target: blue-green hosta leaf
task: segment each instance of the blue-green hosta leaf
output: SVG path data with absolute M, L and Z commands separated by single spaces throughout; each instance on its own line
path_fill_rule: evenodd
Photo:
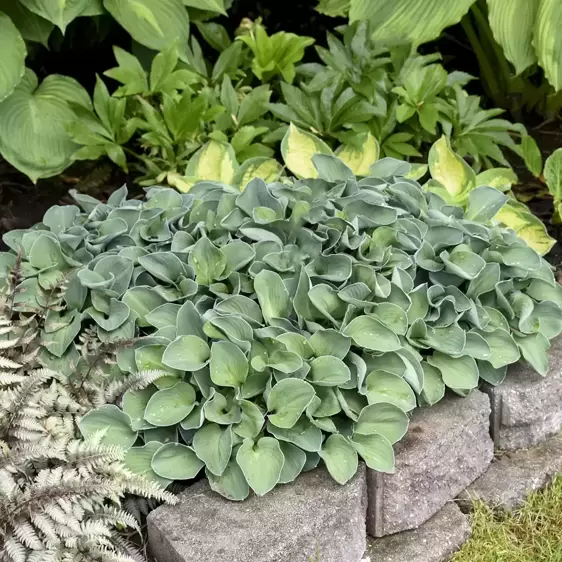
M 397 305 L 392 303 L 383 302 L 375 305 L 373 312 L 369 314 L 381 322 L 397 335 L 405 335 L 408 327 L 408 317 L 404 309 Z
M 152 467 L 152 460 L 156 452 L 162 447 L 162 443 L 155 441 L 146 443 L 143 447 L 132 447 L 128 449 L 124 459 L 124 464 L 130 471 L 158 484 L 164 488 L 172 481 L 170 479 L 164 478 L 155 473 Z
M 486 361 L 477 361 L 479 372 L 480 377 L 485 381 L 491 385 L 496 386 L 502 383 L 506 377 L 507 371 L 507 365 L 499 368 L 494 368 L 490 362 Z
M 478 331 L 479 335 L 487 342 L 490 348 L 491 354 L 489 361 L 492 365 L 496 369 L 515 362 L 520 358 L 520 352 L 512 336 L 508 330 L 501 328 L 497 328 L 492 331 Z
M 173 443 L 178 443 L 178 426 L 168 426 L 166 427 L 154 427 L 143 431 L 143 439 L 145 443 L 156 442 L 160 444 Z
M 196 336 L 206 341 L 206 335 L 203 329 L 204 322 L 203 321 L 200 314 L 193 303 L 192 301 L 186 300 L 179 310 L 177 316 L 177 336 L 186 335 Z
M 152 326 L 158 329 L 165 328 L 172 326 L 175 328 L 179 311 L 181 307 L 179 305 L 171 303 L 166 303 L 152 311 L 146 315 L 146 321 Z
M 311 278 L 315 277 L 336 283 L 342 283 L 346 281 L 351 277 L 352 271 L 352 260 L 350 256 L 343 254 L 334 254 L 327 256 L 318 256 L 307 266 L 307 272 Z
M 356 345 L 374 351 L 394 351 L 400 349 L 401 345 L 399 340 L 396 334 L 381 322 L 371 316 L 363 315 L 352 320 L 343 330 L 343 334 L 352 338 Z
M 466 291 L 466 296 L 470 298 L 476 298 L 485 293 L 494 290 L 500 279 L 500 266 L 496 263 L 487 263 L 478 276 L 471 280 Z
M 324 355 L 316 358 L 310 363 L 310 372 L 308 376 L 309 380 L 314 384 L 320 386 L 340 386 L 344 384 L 350 379 L 351 375 L 349 367 L 341 360 L 333 356 Z
M 283 484 L 293 482 L 301 472 L 302 472 L 307 460 L 307 455 L 303 450 L 288 442 L 284 441 L 280 441 L 279 444 L 284 457 L 284 463 L 279 480 L 279 484 Z
M 203 368 L 209 361 L 211 355 L 211 351 L 207 343 L 199 337 L 191 335 L 185 336 L 178 336 L 178 337 L 166 347 L 162 357 L 162 362 L 171 368 L 186 371 L 195 371 Z
M 218 424 L 211 423 L 205 425 L 197 431 L 193 438 L 193 448 L 198 458 L 204 462 L 208 471 L 217 476 L 221 476 L 225 471 L 230 459 L 233 445 L 232 430 L 230 426 L 222 428 Z
M 459 245 L 450 253 L 446 251 L 441 252 L 440 257 L 444 264 L 447 271 L 462 278 L 471 280 L 476 278 L 486 266 L 485 260 L 477 254 L 471 251 L 467 245 Z
M 137 315 L 137 324 L 142 327 L 146 327 L 150 325 L 145 317 L 155 309 L 166 303 L 166 300 L 150 287 L 141 287 L 132 287 L 123 295 L 122 300 L 124 303 L 128 305 L 132 312 Z
M 210 485 L 211 489 L 226 498 L 232 501 L 243 501 L 249 496 L 250 489 L 242 471 L 235 459 L 231 459 L 223 472 L 219 477 L 206 469 L 206 475 Z
M 31 70 L 27 69 L 21 80 L 16 81 L 17 85 L 11 94 L 0 104 L 0 152 L 7 161 L 34 181 L 38 179 L 52 176 L 61 172 L 70 165 L 72 156 L 78 147 L 71 139 L 66 130 L 66 124 L 75 119 L 75 115 L 67 102 L 71 101 L 87 106 L 88 94 L 76 81 L 71 78 L 54 74 L 49 76 L 39 86 L 37 77 Z M 3 55 L 3 65 L 12 59 Z M 0 81 L 4 85 L 8 84 L 9 79 Z M 5 38 L 5 34 L 0 32 L 0 37 Z
M 197 278 L 198 285 L 209 285 L 219 278 L 223 272 L 227 263 L 226 258 L 222 251 L 218 248 L 206 237 L 202 237 L 198 241 L 192 248 L 189 257 L 189 263 L 195 271 Z
M 268 418 L 271 423 L 278 427 L 288 429 L 292 428 L 300 418 L 302 414 L 314 398 L 315 394 L 314 388 L 308 382 L 290 377 L 279 382 L 273 386 L 267 400 Z
M 131 35 L 134 40 L 148 48 L 157 51 L 161 51 L 172 44 L 177 43 L 179 50 L 179 56 L 184 62 L 188 62 L 187 49 L 189 34 L 189 19 L 187 11 L 180 0 L 103 0 L 104 7 L 123 28 Z
M 454 358 L 438 351 L 427 358 L 428 363 L 439 370 L 446 386 L 452 389 L 466 390 L 470 390 L 478 386 L 479 373 L 476 362 L 473 357 L 463 356 Z
M 469 202 L 467 210 L 465 214 L 465 219 L 482 223 L 486 223 L 492 219 L 508 200 L 508 197 L 493 187 L 481 186 L 472 190 L 469 195 Z
M 234 271 L 238 271 L 251 262 L 255 257 L 255 251 L 250 245 L 242 241 L 233 241 L 221 248 L 221 251 L 224 255 L 226 259 L 226 266 L 220 278 L 223 279 L 231 275 Z
M 308 298 L 306 301 L 304 295 L 298 295 L 301 299 L 302 308 L 297 303 L 297 297 L 295 297 L 295 306 L 299 306 L 300 313 L 310 314 L 314 319 L 315 315 L 310 309 L 316 309 L 336 326 L 339 326 L 340 320 L 344 315 L 347 308 L 346 303 L 339 299 L 337 291 L 327 284 L 317 284 L 308 291 Z M 308 303 L 312 303 L 313 307 L 308 307 Z M 307 316 L 302 316 L 307 319 L 312 319 Z
M 354 175 L 351 169 L 340 159 L 330 154 L 314 154 L 312 157 L 312 162 L 317 171 L 319 178 L 331 182 L 338 182 L 350 180 L 354 178 Z
M 243 319 L 236 316 L 218 316 L 209 320 L 209 324 L 204 324 L 204 331 L 210 337 L 217 339 L 227 339 L 234 343 L 246 352 L 250 350 L 252 339 L 253 341 L 253 332 L 251 326 Z
M 154 454 L 151 461 L 151 467 L 154 472 L 161 477 L 171 480 L 185 480 L 195 478 L 205 464 L 198 458 L 190 447 L 179 443 L 168 443 L 161 446 Z
M 424 403 L 430 406 L 437 403 L 444 397 L 445 391 L 445 385 L 439 370 L 428 363 L 424 361 L 421 363 L 424 374 L 424 385 L 420 396 Z
M 146 429 L 149 429 L 153 426 L 144 419 L 144 415 L 148 402 L 158 389 L 152 385 L 144 389 L 134 391 L 129 389 L 123 396 L 123 412 L 127 414 L 131 419 L 131 426 L 133 430 L 138 431 Z
M 548 374 L 549 366 L 549 358 L 548 351 L 550 347 L 550 341 L 541 333 L 536 333 L 531 335 L 521 336 L 514 334 L 513 338 L 520 350 L 523 357 L 540 375 L 545 376 Z
M 240 400 L 239 403 L 242 417 L 240 422 L 233 426 L 233 430 L 239 437 L 254 439 L 261 431 L 264 424 L 264 417 L 262 412 L 256 404 L 247 400 Z
M 306 360 L 311 358 L 315 355 L 315 351 L 309 341 L 303 335 L 290 332 L 289 332 L 278 335 L 276 339 L 284 345 L 288 351 Z M 335 352 L 334 355 L 338 356 Z
M 309 341 L 314 351 L 314 355 L 318 357 L 328 355 L 330 355 L 342 360 L 347 356 L 350 348 L 350 338 L 343 335 L 337 331 L 332 329 L 322 330 L 317 331 L 311 336 Z
M 387 403 L 376 403 L 364 407 L 361 411 L 353 429 L 354 434 L 365 435 L 370 435 L 374 433 L 382 435 L 391 443 L 395 443 L 401 439 L 406 433 L 408 426 L 408 417 L 404 411 L 393 404 Z
M 210 372 L 213 383 L 219 386 L 238 388 L 243 385 L 248 375 L 249 369 L 248 360 L 240 348 L 231 342 L 223 341 L 212 343 L 211 349 Z
M 271 318 L 286 318 L 290 307 L 290 301 L 289 294 L 282 279 L 277 273 L 267 270 L 263 270 L 254 278 L 254 287 L 264 318 L 267 323 L 271 323 Z
M 416 397 L 410 385 L 401 377 L 395 374 L 381 370 L 376 370 L 369 373 L 365 381 L 365 394 L 370 404 L 374 404 L 382 402 L 394 404 L 406 412 L 411 410 L 416 407 Z
M 41 343 L 49 352 L 57 357 L 62 357 L 81 330 L 81 317 L 78 311 L 72 311 L 65 322 L 63 327 L 51 333 L 43 333 L 41 339 Z
M 558 306 L 562 307 L 562 287 L 557 283 L 549 283 L 540 279 L 534 279 L 526 290 L 526 294 L 538 301 L 546 300 L 555 302 Z
M 155 252 L 138 258 L 139 264 L 155 278 L 170 284 L 175 284 L 180 276 L 184 274 L 184 267 L 178 257 L 171 252 Z
M 394 473 L 394 453 L 391 442 L 382 435 L 377 433 L 367 435 L 359 434 L 354 434 L 352 438 L 351 443 L 356 450 L 363 459 L 368 467 L 379 472 L 390 473 Z
M 358 461 L 357 450 L 347 438 L 339 434 L 329 435 L 327 440 L 325 441 L 319 454 L 323 460 L 331 476 L 340 484 L 345 484 L 357 473 Z
M 25 60 L 27 53 L 26 45 L 18 29 L 10 17 L 4 13 L 0 11 L 0 50 L 2 53 L 2 58 L 0 62 L 0 102 L 12 94 L 25 72 Z
M 285 460 L 278 441 L 270 437 L 263 437 L 256 442 L 246 438 L 236 454 L 236 460 L 242 471 L 248 483 L 252 489 L 257 495 L 262 496 L 272 490 L 279 481 Z
M 261 310 L 258 304 L 254 300 L 242 295 L 235 295 L 215 304 L 215 309 L 218 313 L 227 315 L 232 314 L 238 315 L 245 319 L 248 322 L 261 325 L 263 322 L 263 318 Z
M 290 429 L 279 428 L 268 422 L 267 425 L 267 431 L 273 435 L 279 440 L 291 443 L 305 451 L 312 452 L 316 452 L 320 451 L 322 440 L 322 432 L 309 421 L 306 416 L 302 416 L 300 420 Z
M 219 392 L 216 392 L 212 387 L 210 399 L 206 401 L 203 408 L 206 419 L 214 423 L 221 425 L 230 425 L 238 423 L 242 420 L 242 411 L 238 404 L 229 399 Z
M 73 226 L 76 218 L 80 214 L 80 209 L 74 205 L 65 205 L 63 206 L 55 205 L 48 210 L 45 214 L 42 221 L 50 230 L 58 235 L 65 231 Z
M 80 419 L 79 426 L 80 432 L 85 439 L 100 431 L 104 432 L 101 442 L 107 445 L 118 445 L 126 449 L 132 446 L 135 442 L 137 438 L 137 432 L 132 429 L 131 417 L 114 405 L 104 405 L 89 412 Z
M 144 419 L 151 424 L 158 427 L 165 427 L 177 424 L 181 421 L 192 411 L 195 406 L 196 395 L 195 391 L 191 385 L 182 381 L 169 388 L 163 389 L 156 392 L 150 399 L 145 409 Z
M 57 26 L 64 35 L 67 25 L 74 19 L 82 14 L 90 2 L 90 0 L 66 0 L 62 1 L 54 0 L 20 0 L 23 5 L 31 11 L 46 20 L 51 22 Z
M 540 332 L 549 339 L 556 337 L 562 332 L 562 315 L 559 305 L 551 301 L 546 300 L 535 304 L 528 317 L 519 320 L 519 329 L 523 332 L 528 334 L 533 333 Z
M 291 123 L 281 144 L 281 150 L 284 162 L 288 169 L 299 178 L 318 178 L 318 173 L 313 163 L 312 158 L 315 154 L 332 154 L 331 149 L 321 140 L 312 134 L 302 130 Z
M 114 298 L 110 299 L 109 310 L 107 314 L 97 311 L 94 307 L 90 307 L 84 312 L 84 316 L 88 316 L 94 320 L 96 324 L 106 331 L 111 331 L 115 330 L 125 323 L 130 314 L 130 309 L 126 304 Z

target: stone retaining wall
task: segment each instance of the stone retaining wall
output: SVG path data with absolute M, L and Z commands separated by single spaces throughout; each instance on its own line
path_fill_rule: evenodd
M 407 437 L 396 446 L 396 472 L 392 475 L 377 473 L 363 467 L 347 486 L 339 486 L 321 469 L 301 475 L 293 484 L 279 487 L 263 498 L 254 497 L 242 503 L 231 503 L 210 491 L 206 483 L 198 483 L 181 494 L 179 506 L 158 508 L 148 518 L 149 543 L 157 562 L 340 562 L 442 562 L 448 559 L 470 535 L 468 520 L 458 507 L 469 507 L 472 499 L 479 498 L 495 506 L 513 508 L 522 502 L 529 491 L 543 487 L 562 467 L 562 439 L 557 436 L 562 426 L 562 338 L 558 338 L 551 347 L 551 370 L 546 378 L 539 377 L 522 364 L 511 368 L 505 383 L 499 387 L 486 387 L 470 394 L 467 398 L 449 397 L 433 407 L 414 411 Z

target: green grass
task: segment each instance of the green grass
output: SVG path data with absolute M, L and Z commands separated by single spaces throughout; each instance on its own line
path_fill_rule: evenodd
M 532 494 L 522 508 L 512 513 L 494 510 L 482 503 L 475 504 L 474 511 L 470 516 L 473 529 L 472 537 L 450 562 L 562 562 L 562 474 L 545 490 Z

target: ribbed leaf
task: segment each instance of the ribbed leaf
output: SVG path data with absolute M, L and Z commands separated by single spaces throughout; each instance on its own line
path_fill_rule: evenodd
M 53 23 L 64 33 L 68 24 L 83 12 L 90 2 L 90 0 L 19 0 L 24 6 L 37 15 Z
M 539 63 L 543 69 L 548 80 L 556 91 L 562 90 L 562 35 L 560 31 L 562 28 L 562 3 L 558 0 L 541 0 L 537 16 L 535 28 L 534 44 L 536 51 Z
M 25 44 L 20 33 L 10 18 L 5 14 L 0 11 L 0 102 L 6 98 L 13 92 L 25 71 L 24 63 L 27 52 Z
M 85 104 L 88 97 L 86 92 L 76 81 L 68 77 L 57 75 L 48 76 L 39 87 L 37 77 L 31 70 L 27 69 L 24 76 L 10 97 L 0 104 L 0 152 L 8 162 L 27 175 L 34 181 L 60 173 L 70 164 L 72 155 L 78 147 L 70 138 L 65 129 L 66 124 L 76 118 L 66 101 L 70 101 Z M 1 46 L 3 35 L 0 30 L 0 52 L 5 53 Z M 0 59 L 0 69 L 5 57 L 3 53 Z M 0 90 L 4 81 L 0 76 Z
M 4 12 L 13 22 L 25 40 L 38 42 L 46 46 L 50 34 L 55 25 L 34 13 L 29 10 L 20 2 L 11 0 L 0 0 L 0 12 Z
M 187 60 L 186 49 L 189 36 L 189 17 L 186 9 L 180 0 L 104 0 L 104 6 L 117 21 L 138 42 L 151 49 L 160 51 L 171 44 L 177 42 L 180 59 Z
M 516 74 L 519 74 L 537 61 L 537 57 L 532 42 L 536 16 L 541 0 L 488 0 L 489 22 L 495 39 L 501 46 L 507 59 L 514 65 Z
M 350 21 L 369 20 L 373 26 L 373 35 L 375 39 L 382 41 L 393 39 L 404 39 L 412 42 L 415 46 L 432 40 L 438 37 L 445 28 L 458 23 L 467 12 L 475 0 L 459 0 L 452 2 L 441 0 L 396 0 L 392 2 L 385 0 L 351 0 Z

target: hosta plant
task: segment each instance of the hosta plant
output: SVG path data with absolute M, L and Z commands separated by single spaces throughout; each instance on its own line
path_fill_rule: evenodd
M 125 188 L 118 191 L 105 203 L 76 193 L 78 206 L 50 208 L 42 223 L 28 231 L 13 231 L 3 238 L 11 249 L 3 260 L 21 251 L 25 268 L 24 295 L 15 305 L 22 310 L 36 306 L 36 294 L 62 276 L 68 279 L 67 308 L 46 328 L 44 362 L 68 363 L 76 353 L 76 331 L 94 328 L 103 342 L 137 338 L 134 345 L 118 352 L 116 368 L 126 374 L 152 368 L 167 373 L 145 389 L 125 392 L 120 409 L 109 405 L 91 410 L 79 423 L 84 438 L 105 429 L 105 439 L 128 449 L 125 459 L 130 469 L 164 484 L 205 474 L 213 490 L 233 500 L 244 500 L 252 490 L 260 496 L 323 462 L 335 480 L 343 484 L 354 475 L 360 458 L 374 471 L 393 472 L 393 446 L 407 431 L 409 414 L 415 407 L 437 403 L 448 390 L 463 396 L 483 382 L 501 384 L 509 364 L 524 358 L 542 375 L 547 375 L 549 340 L 562 331 L 562 292 L 548 264 L 518 236 L 493 221 L 508 196 L 487 185 L 471 190 L 465 208 L 450 204 L 406 177 L 411 165 L 387 157 L 377 162 L 360 178 L 331 153 L 312 156 L 316 177 L 268 183 L 256 178 L 241 189 L 215 182 L 198 182 L 187 195 L 160 186 L 147 189 L 146 200 L 128 200 Z

